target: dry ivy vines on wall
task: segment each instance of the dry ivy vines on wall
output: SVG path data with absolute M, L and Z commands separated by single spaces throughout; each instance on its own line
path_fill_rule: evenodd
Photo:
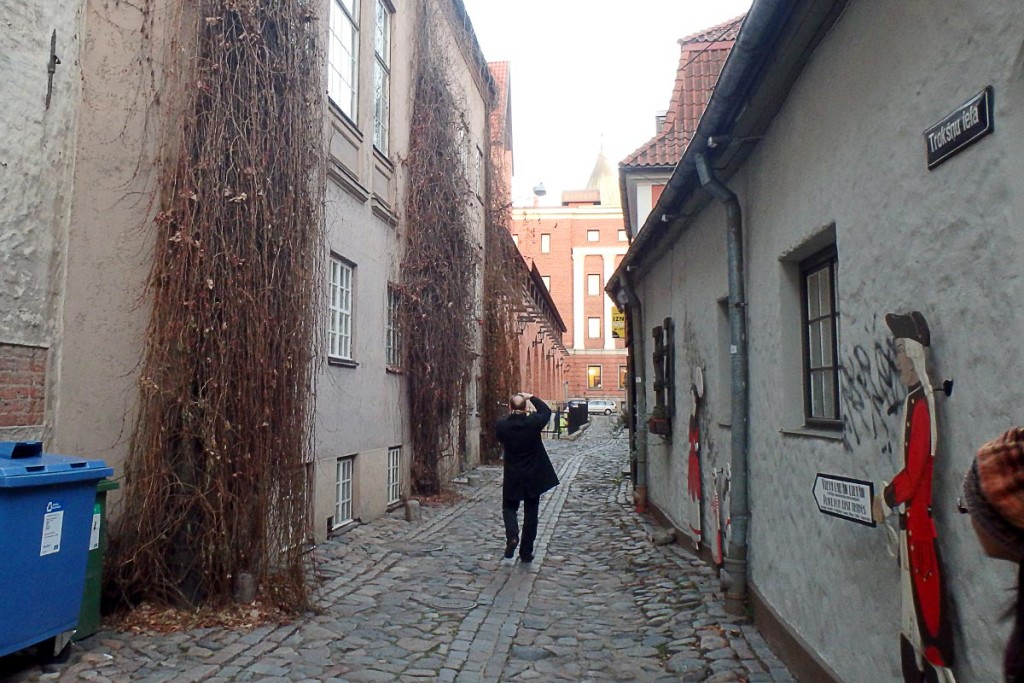
M 138 411 L 127 462 L 122 511 L 111 538 L 111 583 L 128 603 L 145 599 L 176 604 L 220 604 L 231 600 L 233 583 L 240 574 L 252 575 L 263 600 L 294 611 L 307 604 L 305 551 L 309 495 L 307 460 L 312 451 L 313 388 L 318 339 L 323 227 L 321 56 L 317 42 L 319 3 L 312 0 L 204 1 L 175 8 L 183 20 L 171 45 L 181 59 L 174 92 L 161 93 L 163 128 L 169 141 L 162 150 L 155 246 L 148 287 L 151 315 L 146 333 Z

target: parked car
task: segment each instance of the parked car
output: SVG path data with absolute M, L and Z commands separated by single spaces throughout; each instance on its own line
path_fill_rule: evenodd
M 613 412 L 617 412 L 618 408 L 616 401 L 604 399 L 590 399 L 588 403 L 588 413 L 593 414 L 611 415 Z

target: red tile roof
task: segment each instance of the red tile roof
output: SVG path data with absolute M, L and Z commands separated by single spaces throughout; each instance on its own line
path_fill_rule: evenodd
M 680 40 L 681 51 L 676 80 L 668 110 L 661 128 L 654 137 L 625 158 L 619 165 L 626 167 L 674 166 L 682 156 L 695 130 L 742 24 L 744 15 L 691 35 Z

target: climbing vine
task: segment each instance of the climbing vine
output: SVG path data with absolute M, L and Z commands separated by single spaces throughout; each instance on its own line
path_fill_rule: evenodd
M 459 421 L 466 409 L 466 390 L 473 351 L 476 290 L 480 247 L 473 238 L 472 203 L 473 192 L 469 179 L 468 126 L 464 115 L 465 107 L 456 93 L 447 46 L 435 43 L 436 24 L 444 20 L 431 3 L 421 3 L 417 13 L 416 63 L 409 151 L 405 161 L 408 180 L 406 207 L 407 231 L 402 265 L 403 289 L 401 312 L 412 446 L 411 476 L 413 492 L 432 496 L 442 490 L 442 459 L 458 450 Z
M 159 207 L 152 225 L 156 242 L 146 291 L 150 314 L 141 369 L 139 402 L 126 467 L 123 506 L 112 534 L 110 582 L 130 604 L 145 599 L 172 604 L 221 604 L 230 601 L 237 577 L 251 575 L 262 600 L 293 611 L 307 604 L 305 549 L 309 495 L 307 462 L 312 451 L 313 389 L 319 330 L 323 246 L 322 63 L 317 41 L 319 3 L 312 0 L 201 0 L 172 8 L 183 17 L 165 68 L 174 74 L 160 100 L 167 140 L 160 154 Z
M 484 324 L 482 384 L 480 406 L 482 430 L 481 435 L 481 451 L 483 460 L 495 461 L 500 457 L 501 449 L 492 427 L 500 416 L 506 413 L 505 400 L 520 389 L 521 381 L 517 311 L 521 310 L 526 284 L 526 267 L 511 237 L 509 227 L 511 223 L 510 209 L 511 203 L 506 183 L 510 169 L 504 168 L 503 160 L 492 154 L 489 163 L 487 203 L 488 207 L 485 238 L 486 257 L 484 279 Z

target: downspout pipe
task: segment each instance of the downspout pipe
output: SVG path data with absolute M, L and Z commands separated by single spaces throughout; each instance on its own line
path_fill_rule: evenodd
M 647 508 L 648 480 L 647 473 L 647 458 L 646 387 L 645 376 L 646 360 L 642 308 L 641 303 L 632 287 L 631 279 L 627 272 L 623 272 L 620 277 L 621 291 L 625 296 L 625 300 L 630 319 L 629 329 L 630 339 L 630 362 L 633 372 L 633 383 L 629 390 L 634 398 L 633 438 L 636 457 L 636 479 L 634 483 L 634 505 L 637 512 L 645 512 Z
M 742 214 L 737 195 L 716 177 L 703 151 L 696 156 L 695 163 L 701 186 L 710 194 L 724 204 L 727 218 L 727 258 L 729 297 L 728 313 L 730 334 L 732 426 L 731 430 L 732 468 L 730 487 L 731 535 L 721 577 L 722 586 L 725 591 L 725 608 L 729 614 L 743 614 L 745 610 L 747 579 L 747 537 L 750 517 L 748 491 L 748 455 L 749 433 L 748 425 L 749 379 L 746 316 L 745 278 L 743 248 Z

